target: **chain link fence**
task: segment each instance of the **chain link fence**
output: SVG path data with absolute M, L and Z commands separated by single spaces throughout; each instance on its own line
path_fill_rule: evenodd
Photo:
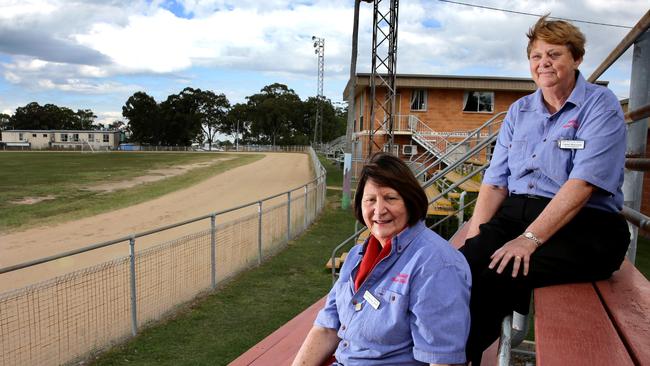
M 221 282 L 244 270 L 260 263 L 264 258 L 276 252 L 310 225 L 324 207 L 326 190 L 325 171 L 312 149 L 308 148 L 317 178 L 305 185 L 265 199 L 164 227 L 80 249 L 74 252 L 0 269 L 0 274 L 35 266 L 39 264 L 112 245 L 129 243 L 129 255 L 6 293 L 0 295 L 0 365 L 57 365 L 72 362 L 137 333 L 142 326 L 163 316 L 179 305 L 192 299 L 200 293 L 213 289 Z M 206 229 L 139 251 L 137 245 L 138 238 L 198 221 L 206 222 Z M 243 216 L 222 222 L 218 219 L 225 214 L 242 211 Z M 251 208 L 257 208 L 257 212 L 251 213 Z

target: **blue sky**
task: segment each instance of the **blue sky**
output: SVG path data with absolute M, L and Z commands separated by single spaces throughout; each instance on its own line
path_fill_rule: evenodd
M 334 101 L 341 101 L 343 87 L 348 80 L 353 9 L 353 0 L 292 1 L 222 0 L 117 0 L 109 2 L 98 0 L 0 0 L 0 112 L 12 114 L 16 107 L 35 101 L 41 104 L 52 103 L 74 109 L 91 108 L 103 123 L 121 119 L 121 109 L 128 97 L 138 91 L 144 91 L 160 101 L 188 86 L 224 93 L 232 103 L 245 101 L 245 97 L 274 82 L 285 83 L 305 99 L 316 94 L 317 58 L 313 51 L 311 35 L 325 38 L 325 95 Z M 397 67 L 398 73 L 529 77 L 525 49 L 525 33 L 536 17 L 514 14 L 432 0 L 402 0 L 400 4 Z M 463 2 L 538 14 L 551 12 L 553 16 L 632 26 L 648 9 L 647 1 L 578 0 L 568 1 L 467 0 Z M 588 37 L 587 52 L 581 70 L 588 76 L 627 33 L 627 29 L 576 23 Z M 362 3 L 358 71 L 369 72 L 372 23 L 372 4 Z M 611 89 L 621 98 L 628 96 L 631 53 L 627 52 L 602 79 L 609 80 Z

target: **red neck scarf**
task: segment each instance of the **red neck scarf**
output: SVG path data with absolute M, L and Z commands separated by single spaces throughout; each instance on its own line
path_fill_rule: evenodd
M 390 254 L 391 248 L 391 242 L 390 238 L 382 248 L 380 243 L 374 236 L 370 235 L 366 250 L 362 258 L 360 266 L 355 279 L 355 291 L 358 291 L 359 288 L 364 281 L 377 264 L 377 263 Z

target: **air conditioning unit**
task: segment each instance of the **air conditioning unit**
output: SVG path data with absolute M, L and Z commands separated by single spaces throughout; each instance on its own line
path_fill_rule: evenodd
M 417 145 L 403 145 L 402 151 L 403 155 L 416 155 L 417 153 Z

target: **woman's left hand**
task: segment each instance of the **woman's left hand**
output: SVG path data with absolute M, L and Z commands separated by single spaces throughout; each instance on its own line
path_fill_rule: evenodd
M 513 266 L 512 277 L 516 278 L 523 263 L 523 275 L 526 276 L 529 269 L 530 257 L 537 247 L 537 245 L 531 240 L 518 236 L 494 252 L 491 257 L 492 261 L 489 265 L 489 269 L 494 269 L 498 265 L 496 272 L 501 274 L 510 261 L 513 260 Z

